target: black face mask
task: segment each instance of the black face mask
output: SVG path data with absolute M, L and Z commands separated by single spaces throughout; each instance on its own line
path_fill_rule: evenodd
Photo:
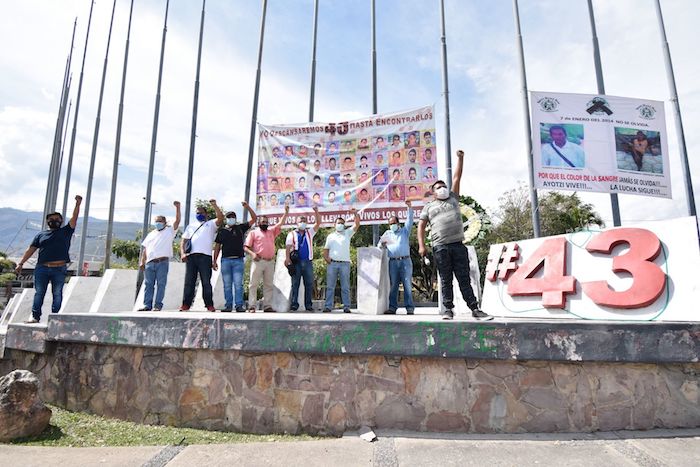
M 62 222 L 57 220 L 51 220 L 47 222 L 47 224 L 50 229 L 57 229 L 61 227 Z
M 262 224 L 261 223 L 260 228 L 262 231 L 266 231 L 267 230 L 269 225 L 267 224 Z

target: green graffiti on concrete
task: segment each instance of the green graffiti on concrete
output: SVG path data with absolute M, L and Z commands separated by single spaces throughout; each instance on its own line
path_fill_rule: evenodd
M 460 355 L 466 353 L 496 354 L 498 349 L 494 344 L 497 340 L 494 334 L 496 327 L 478 324 L 471 326 L 463 326 L 458 323 L 428 322 L 405 324 L 371 322 L 356 324 L 348 323 L 342 326 L 334 327 L 287 326 L 279 323 L 267 323 L 261 335 L 260 343 L 262 350 L 284 350 L 311 353 L 366 353 L 389 354 L 405 353 L 408 349 L 416 354 Z
M 107 330 L 109 334 L 109 342 L 113 344 L 122 343 L 127 343 L 128 340 L 119 336 L 122 327 L 120 318 L 115 317 L 111 317 L 107 325 Z

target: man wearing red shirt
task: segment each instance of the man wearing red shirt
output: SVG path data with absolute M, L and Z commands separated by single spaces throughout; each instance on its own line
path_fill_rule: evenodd
M 258 228 L 249 233 L 245 242 L 245 251 L 250 257 L 252 261 L 250 275 L 248 306 L 250 312 L 254 312 L 256 308 L 258 286 L 261 280 L 263 284 L 263 300 L 265 312 L 275 312 L 271 305 L 276 252 L 275 247 L 275 240 L 286 220 L 289 210 L 289 205 L 285 205 L 285 213 L 277 224 L 270 228 L 267 216 L 258 216 Z

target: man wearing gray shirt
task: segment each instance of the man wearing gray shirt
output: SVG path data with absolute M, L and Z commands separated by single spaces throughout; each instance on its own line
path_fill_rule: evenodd
M 431 239 L 434 256 L 439 274 L 443 298 L 443 309 L 441 313 L 444 319 L 453 319 L 454 315 L 453 286 L 453 275 L 457 279 L 462 296 L 471 310 L 473 318 L 489 320 L 493 318 L 480 310 L 478 301 L 473 292 L 470 282 L 468 253 L 466 248 L 462 242 L 464 237 L 464 230 L 459 203 L 460 185 L 462 173 L 464 152 L 460 150 L 457 153 L 457 166 L 454 172 L 452 183 L 452 192 L 448 191 L 446 183 L 440 179 L 431 186 L 435 199 L 426 205 L 421 213 L 418 228 L 419 253 L 422 258 L 426 255 L 425 232 L 427 224 L 431 223 Z

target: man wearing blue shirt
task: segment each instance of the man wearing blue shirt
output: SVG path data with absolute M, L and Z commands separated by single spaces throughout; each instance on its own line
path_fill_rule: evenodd
M 414 305 L 412 295 L 412 277 L 413 267 L 410 252 L 409 240 L 411 230 L 413 223 L 413 211 L 411 205 L 411 201 L 405 201 L 408 208 L 405 226 L 401 227 L 396 216 L 392 216 L 389 220 L 389 225 L 390 229 L 384 232 L 379 242 L 379 246 L 386 248 L 389 256 L 389 265 L 390 285 L 389 308 L 384 314 L 396 314 L 398 307 L 398 296 L 399 284 L 403 284 L 404 294 L 404 303 L 408 316 L 414 313 Z
M 38 258 L 34 272 L 34 282 L 35 294 L 32 307 L 32 317 L 25 322 L 29 324 L 39 323 L 41 317 L 44 298 L 50 281 L 53 298 L 51 309 L 52 313 L 58 313 L 62 304 L 62 292 L 67 272 L 67 268 L 70 261 L 69 252 L 72 237 L 77 223 L 82 197 L 78 195 L 75 198 L 76 203 L 70 220 L 67 225 L 61 226 L 64 217 L 58 212 L 51 213 L 46 216 L 48 229 L 37 234 L 17 266 L 16 273 L 19 275 L 25 262 L 32 256 L 35 251 L 39 250 Z
M 285 265 L 288 266 L 294 264 L 294 275 L 292 276 L 291 303 L 291 311 L 296 311 L 299 309 L 298 296 L 300 283 L 303 277 L 305 290 L 304 303 L 306 311 L 312 311 L 313 276 L 313 239 L 320 226 L 320 215 L 317 207 L 314 207 L 315 219 L 315 223 L 311 228 L 307 224 L 307 216 L 300 216 L 297 228 L 288 233 L 285 243 L 286 249 L 286 256 Z M 296 251 L 296 259 L 292 260 L 292 252 Z

